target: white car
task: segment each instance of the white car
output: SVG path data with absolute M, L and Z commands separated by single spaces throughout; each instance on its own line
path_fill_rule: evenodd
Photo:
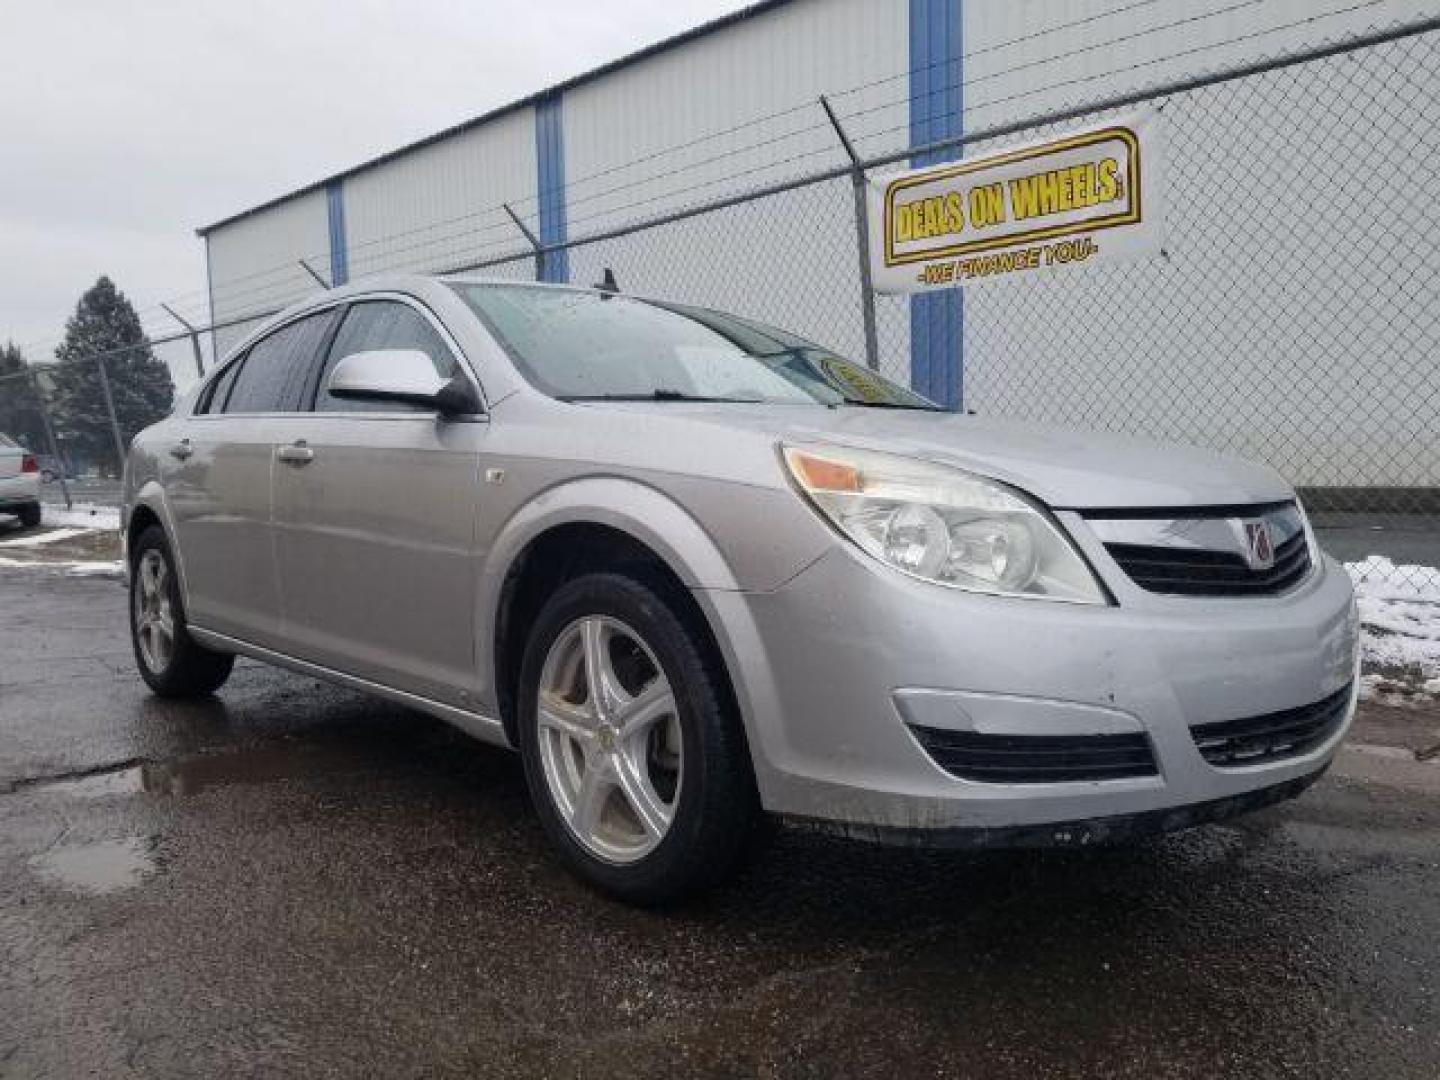
M 39 469 L 37 459 L 7 435 L 0 433 L 0 513 L 17 515 L 25 528 L 39 526 L 41 519 L 41 508 L 39 498 Z

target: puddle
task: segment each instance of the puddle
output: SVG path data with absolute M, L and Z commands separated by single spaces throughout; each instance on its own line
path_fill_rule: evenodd
M 302 746 L 277 746 L 190 757 L 172 761 L 146 762 L 113 770 L 36 786 L 35 792 L 59 794 L 70 798 L 95 799 L 143 794 L 170 796 L 190 796 L 212 787 L 267 782 L 309 775 L 358 764 L 331 749 Z
M 61 886 L 92 894 L 105 894 L 137 886 L 155 867 L 150 841 L 140 836 L 58 847 L 32 859 L 31 866 L 39 876 Z

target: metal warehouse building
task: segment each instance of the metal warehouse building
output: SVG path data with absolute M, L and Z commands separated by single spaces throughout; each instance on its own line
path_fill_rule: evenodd
M 1076 0 L 769 0 L 203 228 L 217 347 L 223 350 L 256 325 L 246 318 L 282 306 L 317 287 L 300 260 L 337 285 L 380 270 L 452 270 L 530 251 L 523 228 L 549 247 L 847 163 L 848 159 L 818 100 L 825 95 L 861 156 L 867 159 L 1197 73 L 1221 69 L 1434 13 L 1411 0 Z M 1346 317 L 1364 327 L 1363 341 L 1272 331 L 1275 323 L 1334 325 L 1363 292 L 1342 266 L 1324 266 L 1325 287 L 1280 289 L 1252 253 L 1225 263 L 1213 239 L 1263 220 L 1221 211 L 1222 185 L 1261 178 L 1247 194 L 1249 214 L 1268 214 L 1263 259 L 1314 259 L 1311 231 L 1357 245 L 1353 207 L 1298 214 L 1291 167 L 1304 150 L 1286 132 L 1324 131 L 1327 155 L 1384 156 L 1399 172 L 1412 167 L 1413 131 L 1379 148 L 1357 142 L 1368 103 L 1354 103 L 1333 71 L 1312 78 L 1190 96 L 1172 139 L 1167 221 L 1176 231 L 1172 265 L 1116 281 L 1111 271 L 1078 271 L 1064 282 L 996 283 L 918 299 L 882 298 L 877 315 L 881 367 L 953 406 L 1137 430 L 1253 452 L 1312 485 L 1435 485 L 1434 464 L 1376 445 L 1371 457 L 1386 473 L 1348 467 L 1333 440 L 1357 437 L 1339 404 L 1355 394 L 1352 354 L 1361 349 L 1411 353 L 1418 345 L 1372 310 Z M 590 284 L 612 265 L 624 289 L 720 306 L 785 325 L 858 358 L 864 354 L 851 186 L 844 178 L 669 225 L 494 266 L 492 274 Z M 1277 368 L 1311 373 L 1302 396 L 1271 394 L 1263 380 Z M 1419 64 L 1394 99 L 1440 92 L 1435 70 Z M 1433 402 L 1382 437 L 1409 441 L 1435 420 Z M 1413 216 L 1415 194 L 1387 188 L 1376 194 Z M 1193 306 L 1149 302 L 1160 283 Z M 1207 311 L 1216 328 L 1199 334 L 1193 313 Z M 1326 119 L 1347 108 L 1357 114 L 1343 129 Z M 1434 196 L 1433 165 L 1414 161 Z M 1397 385 L 1372 391 L 1408 395 L 1403 371 Z M 1222 156 L 1212 175 L 1189 179 Z

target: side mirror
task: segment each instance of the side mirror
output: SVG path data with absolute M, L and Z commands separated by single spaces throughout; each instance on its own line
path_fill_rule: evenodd
M 476 391 L 462 373 L 448 380 L 437 374 L 429 357 L 421 350 L 395 349 L 365 351 L 343 357 L 334 367 L 327 382 L 327 389 L 331 396 L 343 400 L 362 400 L 400 403 L 434 409 L 443 415 L 478 413 L 482 409 Z

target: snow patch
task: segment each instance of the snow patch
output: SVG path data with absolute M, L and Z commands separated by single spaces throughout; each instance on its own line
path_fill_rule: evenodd
M 124 574 L 124 565 L 121 560 L 108 561 L 73 562 L 61 564 L 63 572 L 68 576 L 94 576 L 122 578 Z
M 57 526 L 80 526 L 95 529 L 119 530 L 119 509 L 115 507 L 77 503 L 71 508 L 45 503 L 42 507 L 43 522 L 48 525 Z
M 88 577 L 105 577 L 122 578 L 124 573 L 124 563 L 119 560 L 36 561 L 15 559 L 0 557 L 0 567 L 20 568 L 69 576 Z
M 1362 695 L 1387 700 L 1397 697 L 1440 696 L 1440 570 L 1428 567 L 1397 564 L 1382 556 L 1371 556 L 1361 561 L 1345 564 L 1355 586 L 1362 631 Z
M 0 548 L 23 547 L 33 547 L 70 539 L 78 536 L 85 535 L 94 530 L 82 527 L 62 527 L 49 532 L 22 535 L 17 537 L 0 541 Z

